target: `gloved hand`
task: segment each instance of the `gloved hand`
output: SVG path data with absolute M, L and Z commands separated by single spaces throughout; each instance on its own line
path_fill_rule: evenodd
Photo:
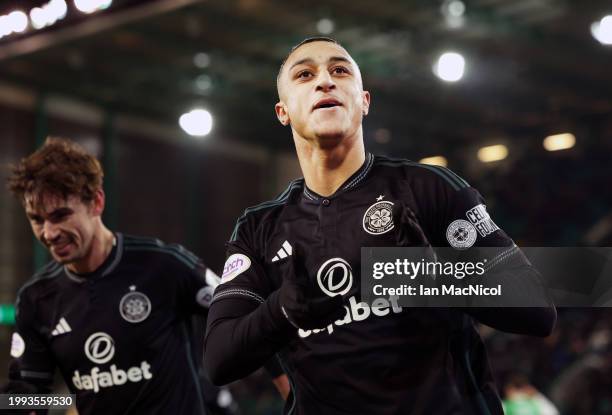
M 346 311 L 343 305 L 343 299 L 341 295 L 330 297 L 321 291 L 315 280 L 309 277 L 304 262 L 305 258 L 302 253 L 294 247 L 294 253 L 287 262 L 283 276 L 284 280 L 279 291 L 279 301 L 283 314 L 294 327 L 306 330 L 322 328 L 343 317 Z
M 399 203 L 397 208 L 394 213 L 394 223 L 398 230 L 396 233 L 396 240 L 397 246 L 422 247 L 427 247 L 431 248 L 431 244 L 422 228 L 420 226 L 415 213 L 404 203 Z
M 409 259 L 414 262 L 419 262 L 423 260 L 428 263 L 432 263 L 437 262 L 437 255 L 425 233 L 419 223 L 417 216 L 407 204 L 400 202 L 394 212 L 394 223 L 397 228 L 396 233 L 396 246 L 401 247 L 410 247 L 409 254 Z M 423 284 L 429 286 L 435 286 L 436 274 L 425 274 L 430 278 L 420 278 L 419 281 Z

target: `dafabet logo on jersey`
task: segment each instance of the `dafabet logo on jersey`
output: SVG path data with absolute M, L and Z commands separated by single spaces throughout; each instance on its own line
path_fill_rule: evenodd
M 370 304 L 366 302 L 359 302 L 355 296 L 351 296 L 348 300 L 348 304 L 344 306 L 346 311 L 345 316 L 324 328 L 311 330 L 305 330 L 299 329 L 298 333 L 300 337 L 305 338 L 311 335 L 326 331 L 330 335 L 334 332 L 334 328 L 356 322 L 363 321 L 373 316 L 384 317 L 391 313 L 396 314 L 402 312 L 402 307 L 398 305 L 398 296 L 392 296 L 387 299 L 383 298 L 377 298 Z M 321 290 L 327 295 L 331 297 L 348 294 L 353 284 L 353 275 L 351 266 L 345 259 L 336 257 L 325 261 L 319 268 L 317 275 L 317 281 Z
M 91 390 L 95 393 L 99 392 L 101 388 L 105 388 L 122 385 L 129 381 L 135 383 L 152 378 L 151 367 L 148 362 L 143 361 L 137 366 L 130 367 L 126 370 L 120 369 L 113 363 L 107 370 L 102 370 L 97 366 L 92 367 L 88 374 L 81 374 L 77 369 L 74 373 L 72 380 L 75 387 L 80 390 Z M 101 366 L 111 361 L 115 354 L 115 344 L 113 338 L 105 332 L 96 332 L 89 336 L 85 343 L 84 350 L 85 354 L 90 361 Z

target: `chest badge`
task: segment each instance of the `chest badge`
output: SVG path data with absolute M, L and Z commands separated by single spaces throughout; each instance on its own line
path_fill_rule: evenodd
M 130 291 L 121 298 L 119 309 L 122 317 L 127 321 L 131 323 L 139 323 L 145 320 L 149 315 L 151 311 L 151 303 L 148 297 L 143 293 L 136 291 L 136 286 L 133 285 L 129 287 Z
M 374 235 L 378 235 L 386 233 L 394 228 L 392 211 L 393 213 L 393 203 L 389 201 L 384 201 L 384 196 L 382 195 L 376 198 L 376 202 L 367 209 L 363 217 L 363 229 L 368 233 Z

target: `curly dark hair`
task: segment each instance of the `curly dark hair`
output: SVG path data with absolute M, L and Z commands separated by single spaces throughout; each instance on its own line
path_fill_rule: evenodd
M 26 197 L 31 197 L 35 205 L 41 202 L 43 195 L 50 195 L 62 197 L 65 199 L 71 196 L 77 196 L 84 202 L 89 202 L 93 200 L 97 190 L 102 189 L 103 177 L 103 170 L 98 160 L 79 145 L 69 140 L 61 138 L 48 137 L 43 146 L 27 157 L 23 158 L 18 164 L 11 166 L 11 173 L 7 180 L 9 190 L 24 203 Z

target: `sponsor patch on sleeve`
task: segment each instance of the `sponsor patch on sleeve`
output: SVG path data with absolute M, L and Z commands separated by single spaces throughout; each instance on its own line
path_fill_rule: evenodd
M 466 216 L 473 225 L 478 232 L 481 237 L 485 237 L 490 234 L 500 229 L 493 221 L 488 213 L 484 204 L 479 204 L 466 212 Z
M 15 358 L 18 358 L 22 356 L 25 351 L 25 343 L 22 337 L 16 332 L 14 332 L 12 336 L 11 344 L 11 348 L 10 355 Z
M 240 254 L 233 254 L 227 259 L 223 270 L 223 274 L 221 280 L 221 284 L 228 282 L 232 280 L 239 275 L 249 269 L 251 265 L 251 261 L 246 255 Z
M 196 302 L 203 307 L 208 308 L 209 308 L 212 302 L 214 292 L 214 288 L 209 286 L 204 286 L 197 292 L 196 297 Z

